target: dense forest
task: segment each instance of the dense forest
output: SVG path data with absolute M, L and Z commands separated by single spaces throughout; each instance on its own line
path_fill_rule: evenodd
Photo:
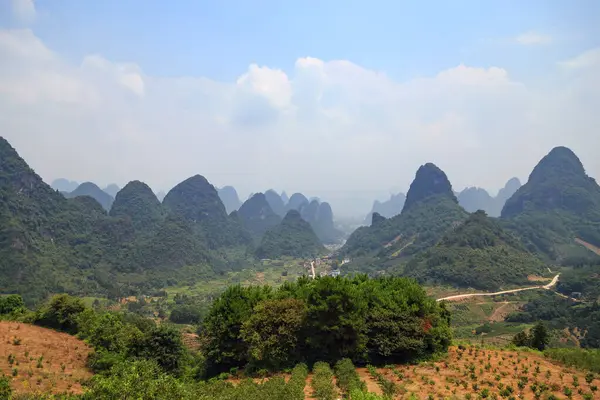
M 504 230 L 499 223 L 490 218 L 482 211 L 477 211 L 469 216 L 465 222 L 445 235 L 438 244 L 411 260 L 406 267 L 406 275 L 415 277 L 421 281 L 449 283 L 461 287 L 469 287 L 486 290 L 497 290 L 507 285 L 522 285 L 527 284 L 529 275 L 537 275 L 545 273 L 542 262 L 534 255 L 528 252 L 516 237 Z

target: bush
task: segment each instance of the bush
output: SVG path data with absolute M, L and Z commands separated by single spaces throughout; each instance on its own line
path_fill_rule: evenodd
M 77 318 L 86 308 L 82 300 L 65 294 L 54 296 L 49 303 L 45 305 L 36 313 L 35 320 L 35 324 L 73 334 L 78 332 Z
M 187 304 L 182 305 L 178 305 L 174 307 L 169 317 L 170 321 L 179 324 L 199 324 L 203 317 L 201 307 Z
M 336 363 L 335 368 L 335 374 L 337 381 L 338 386 L 344 394 L 349 394 L 356 390 L 362 391 L 366 391 L 366 384 L 362 381 L 361 381 L 359 376 L 354 365 L 351 360 L 346 358 L 341 360 Z
M 0 399 L 10 399 L 12 394 L 12 391 L 9 378 L 1 374 L 0 379 Z
M 26 309 L 22 298 L 20 295 L 9 295 L 0 297 L 0 314 L 12 314 L 20 311 Z
M 337 395 L 333 382 L 333 373 L 328 363 L 320 362 L 316 362 L 313 368 L 313 378 L 312 382 L 313 392 L 313 397 L 318 400 L 335 400 Z

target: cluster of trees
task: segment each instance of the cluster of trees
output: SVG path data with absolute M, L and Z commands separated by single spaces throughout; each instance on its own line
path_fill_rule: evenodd
M 543 292 L 537 295 L 527 303 L 517 312 L 511 314 L 505 319 L 509 322 L 529 323 L 533 324 L 543 320 L 549 328 L 556 329 L 570 328 L 573 332 L 577 331 L 580 332 L 580 343 L 582 347 L 593 348 L 600 348 L 600 304 L 596 302 L 589 304 L 583 304 L 557 296 L 556 294 Z
M 345 357 L 359 363 L 380 363 L 412 360 L 445 351 L 451 340 L 448 312 L 443 305 L 428 297 L 416 282 L 403 278 L 368 279 L 365 275 L 350 279 L 325 277 L 314 280 L 303 278 L 294 283 L 288 283 L 276 290 L 269 287 L 230 287 L 214 303 L 199 330 L 207 360 L 208 374 L 216 374 L 236 368 L 279 370 L 303 362 L 311 364 L 317 361 L 335 362 Z
M 548 329 L 543 322 L 539 322 L 529 331 L 523 331 L 514 336 L 512 341 L 516 346 L 523 347 L 528 347 L 536 349 L 542 351 L 546 349 L 546 347 L 550 341 L 550 337 Z

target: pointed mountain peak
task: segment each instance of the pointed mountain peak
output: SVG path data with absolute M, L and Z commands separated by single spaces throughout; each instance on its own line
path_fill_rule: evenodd
M 260 237 L 269 229 L 277 225 L 281 222 L 281 218 L 273 211 L 266 198 L 265 194 L 261 193 L 256 193 L 242 205 L 238 211 L 238 214 L 244 227 L 256 237 Z
M 452 190 L 452 187 L 445 173 L 435 165 L 431 163 L 427 163 L 419 168 L 407 194 L 403 212 L 417 203 L 431 197 L 441 195 L 446 196 L 456 203 L 458 202 Z
M 227 213 L 230 213 L 235 210 L 238 210 L 241 205 L 241 202 L 239 198 L 238 194 L 236 190 L 233 186 L 225 186 L 225 187 L 218 189 L 218 194 L 226 209 Z
M 529 178 L 529 181 L 538 182 L 560 176 L 568 177 L 573 176 L 585 177 L 585 170 L 582 163 L 572 150 L 566 147 L 556 147 L 549 152 L 537 165 L 532 172 Z
M 225 208 L 214 186 L 210 184 L 206 178 L 200 175 L 195 175 L 183 181 L 170 190 L 163 201 L 164 206 L 174 213 L 188 220 L 197 221 L 215 218 L 219 220 L 225 220 L 227 216 Z
M 156 196 L 149 186 L 142 182 L 138 181 L 133 181 L 128 183 L 125 187 L 118 192 L 109 215 L 116 217 L 123 217 L 130 218 L 134 226 L 138 230 L 143 230 L 151 228 L 161 220 L 163 215 L 161 204 Z
M 283 200 L 279 194 L 272 189 L 270 189 L 265 192 L 265 196 L 267 201 L 275 213 L 282 217 L 285 216 L 285 204 Z
M 372 214 L 371 225 L 372 226 L 378 225 L 380 223 L 386 220 L 386 218 L 381 215 L 377 212 L 373 212 Z

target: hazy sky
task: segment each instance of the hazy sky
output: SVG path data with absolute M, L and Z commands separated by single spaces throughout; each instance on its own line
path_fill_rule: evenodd
M 329 199 L 337 214 L 366 213 L 375 197 L 384 198 L 391 191 L 406 191 L 418 166 L 432 161 L 445 171 L 456 189 L 478 185 L 494 193 L 513 175 L 525 180 L 536 162 L 555 145 L 568 145 L 580 156 L 589 174 L 600 179 L 600 1 L 584 1 L 463 1 L 236 0 L 101 0 L 0 0 L 0 132 L 47 182 L 59 177 L 104 184 L 141 179 L 157 190 L 166 189 L 199 172 L 217 186 L 234 185 L 242 195 L 271 188 Z

